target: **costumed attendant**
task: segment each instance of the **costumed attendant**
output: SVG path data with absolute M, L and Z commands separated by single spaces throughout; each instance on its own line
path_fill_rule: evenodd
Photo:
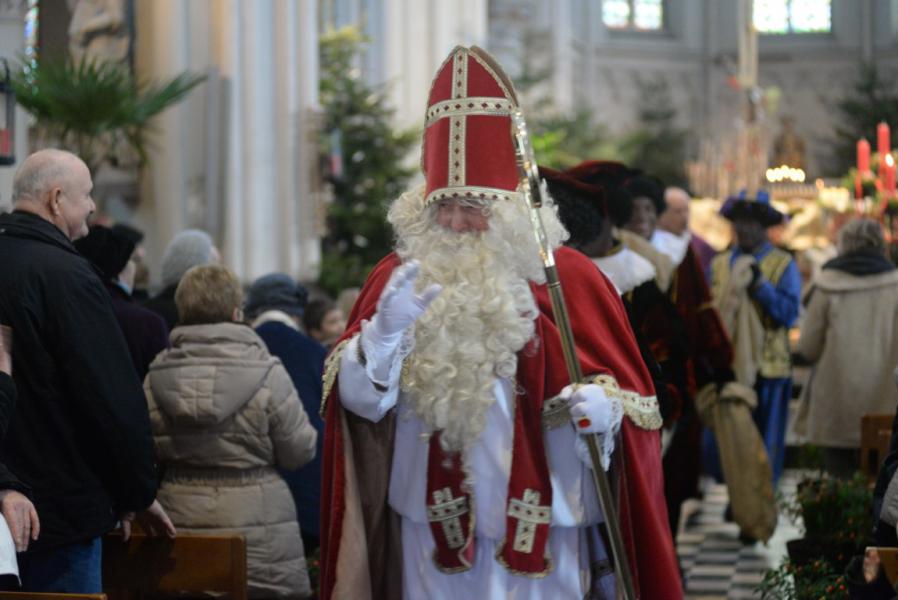
M 519 193 L 510 115 L 519 106 L 512 84 L 495 61 L 481 49 L 456 47 L 438 71 L 429 95 L 422 163 L 427 186 L 402 195 L 387 214 L 397 238 L 397 248 L 372 271 L 349 318 L 349 327 L 330 355 L 325 374 L 326 435 L 322 505 L 322 598 L 488 599 L 615 598 L 613 570 L 601 533 L 603 521 L 581 435 L 599 433 L 603 458 L 618 492 L 619 525 L 641 599 L 677 599 L 683 595 L 664 508 L 658 430 L 661 420 L 653 389 L 616 290 L 583 255 L 560 246 L 565 234 L 550 201 L 541 209 L 564 289 L 585 382 L 575 392 L 568 384 L 561 346 L 526 203 Z
M 667 296 L 675 307 L 683 327 L 685 345 L 684 380 L 681 385 L 681 409 L 679 417 L 672 428 L 670 442 L 664 455 L 665 486 L 669 512 L 678 516 L 683 502 L 689 498 L 700 498 L 699 481 L 701 470 L 702 427 L 694 401 L 701 388 L 711 384 L 715 391 L 735 378 L 731 369 L 733 351 L 728 335 L 713 304 L 710 291 L 689 231 L 685 229 L 676 234 L 663 230 L 658 226 L 659 222 L 669 211 L 665 198 L 667 194 L 659 181 L 647 177 L 634 177 L 624 184 L 632 196 L 633 213 L 625 228 L 651 242 L 652 246 L 669 258 L 675 269 Z M 681 214 L 681 198 L 674 192 L 674 212 Z M 670 218 L 663 220 L 669 224 Z
M 768 195 L 761 190 L 754 199 L 744 193 L 726 200 L 720 214 L 732 222 L 735 235 L 735 247 L 716 256 L 712 264 L 712 293 L 730 333 L 734 350 L 733 370 L 739 382 L 754 388 L 757 393 L 758 405 L 753 415 L 764 442 L 771 464 L 774 484 L 782 473 L 785 454 L 785 431 L 792 386 L 790 350 L 788 332 L 798 315 L 801 282 L 797 265 L 789 253 L 773 246 L 767 235 L 767 228 L 782 222 L 784 216 L 770 204 Z M 716 446 L 708 432 L 705 442 L 706 465 L 713 474 L 716 469 Z M 727 315 L 739 315 L 741 306 L 751 306 L 752 311 L 744 311 L 749 318 L 735 318 Z

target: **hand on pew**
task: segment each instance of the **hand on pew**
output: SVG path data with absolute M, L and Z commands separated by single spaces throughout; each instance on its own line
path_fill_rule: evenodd
M 132 522 L 136 519 L 146 534 L 152 536 L 157 536 L 166 535 L 170 538 L 174 538 L 178 532 L 158 500 L 154 500 L 150 507 L 139 513 L 130 512 L 123 515 L 121 521 L 123 538 L 126 542 L 129 539 L 131 534 Z

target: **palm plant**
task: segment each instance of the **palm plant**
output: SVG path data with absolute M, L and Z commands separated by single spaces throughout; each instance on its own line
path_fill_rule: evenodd
M 54 145 L 71 150 L 83 159 L 93 174 L 104 163 L 116 166 L 143 165 L 147 160 L 148 134 L 152 131 L 151 118 L 182 99 L 206 77 L 185 72 L 165 82 L 153 84 L 135 80 L 128 66 L 120 63 L 42 59 L 38 64 L 26 63 L 14 73 L 12 84 L 18 103 L 36 118 L 35 132 L 40 146 Z

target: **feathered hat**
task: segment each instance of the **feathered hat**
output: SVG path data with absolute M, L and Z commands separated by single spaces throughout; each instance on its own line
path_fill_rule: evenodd
M 754 198 L 750 198 L 745 190 L 741 190 L 738 195 L 727 198 L 720 210 L 720 214 L 731 221 L 741 217 L 745 217 L 756 220 L 766 227 L 770 227 L 782 223 L 784 219 L 784 214 L 771 205 L 769 194 L 763 190 L 759 190 Z

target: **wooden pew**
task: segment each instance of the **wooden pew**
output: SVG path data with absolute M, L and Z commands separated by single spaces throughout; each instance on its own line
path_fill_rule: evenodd
M 215 536 L 180 534 L 174 539 L 134 534 L 128 542 L 123 541 L 121 533 L 111 533 L 104 538 L 103 553 L 103 591 L 113 600 L 128 598 L 138 600 L 161 596 L 202 596 L 204 592 L 226 593 L 232 600 L 247 600 L 246 545 L 243 537 L 237 535 Z
M 873 480 L 877 477 L 879 469 L 887 454 L 891 435 L 893 414 L 867 414 L 862 416 L 861 425 L 860 470 Z
M 22 592 L 0 591 L 0 600 L 107 600 L 106 594 L 84 594 L 62 593 L 48 593 Z

